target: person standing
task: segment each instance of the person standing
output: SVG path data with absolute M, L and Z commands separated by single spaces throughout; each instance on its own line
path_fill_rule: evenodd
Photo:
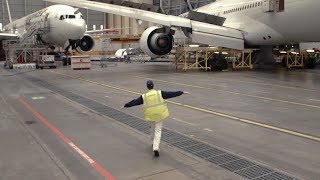
M 133 100 L 129 102 L 124 105 L 124 108 L 128 108 L 134 106 L 141 105 L 143 104 L 145 120 L 149 122 L 150 124 L 150 136 L 152 143 L 154 155 L 155 157 L 159 157 L 159 147 L 161 138 L 162 126 L 162 122 L 169 117 L 169 111 L 165 102 L 164 99 L 167 99 L 179 96 L 183 94 L 188 94 L 187 92 L 179 91 L 172 92 L 156 90 L 154 89 L 154 85 L 153 81 L 149 80 L 148 80 L 146 84 L 149 91 L 138 98 Z

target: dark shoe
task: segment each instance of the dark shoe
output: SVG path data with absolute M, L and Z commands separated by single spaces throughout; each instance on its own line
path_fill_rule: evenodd
M 159 157 L 159 151 L 155 150 L 154 152 L 154 156 L 157 157 Z

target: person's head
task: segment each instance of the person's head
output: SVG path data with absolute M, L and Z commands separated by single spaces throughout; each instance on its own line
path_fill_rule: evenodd
M 148 80 L 146 84 L 148 89 L 150 90 L 154 88 L 154 84 L 152 80 Z

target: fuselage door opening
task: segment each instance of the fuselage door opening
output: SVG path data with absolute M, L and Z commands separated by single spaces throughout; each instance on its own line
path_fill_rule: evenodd
M 263 3 L 263 10 L 266 12 L 283 12 L 285 9 L 285 0 L 264 0 Z

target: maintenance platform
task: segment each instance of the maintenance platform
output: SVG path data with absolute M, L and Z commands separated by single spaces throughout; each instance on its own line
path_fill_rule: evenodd
M 172 70 L 169 63 L 146 62 L 148 63 L 119 63 L 116 67 L 101 68 L 98 63 L 93 65 L 91 70 L 73 70 L 69 67 L 41 70 L 19 69 L 0 69 L 0 137 L 1 141 L 0 156 L 0 179 L 52 179 L 56 180 L 73 179 L 87 180 L 100 179 L 139 179 L 143 180 L 172 179 L 227 180 L 242 179 L 319 179 L 320 175 L 320 69 L 310 70 L 294 70 L 215 72 L 190 71 L 186 73 Z M 171 116 L 164 123 L 159 158 L 154 158 L 149 137 L 149 125 L 143 119 L 143 107 L 136 107 L 121 109 L 123 105 L 147 91 L 145 81 L 151 78 L 155 83 L 155 89 L 171 91 L 182 90 L 190 93 L 167 101 Z

